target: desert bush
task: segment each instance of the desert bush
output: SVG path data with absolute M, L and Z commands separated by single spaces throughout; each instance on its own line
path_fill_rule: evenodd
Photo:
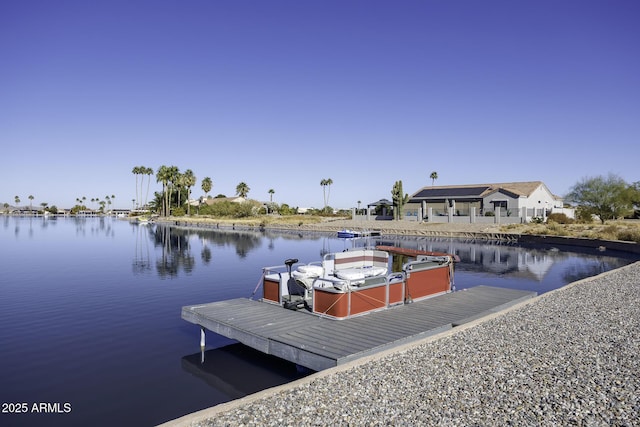
M 640 243 L 640 229 L 624 229 L 626 230 L 621 230 L 619 231 L 617 236 L 617 240 L 628 241 L 639 243 Z
M 604 227 L 596 234 L 598 234 L 598 238 L 606 240 L 618 240 L 618 236 L 620 231 L 619 227 L 615 225 L 609 225 Z
M 547 220 L 549 222 L 553 222 L 559 224 L 570 224 L 574 222 L 571 218 L 567 217 L 567 215 L 563 213 L 552 213 L 548 215 Z
M 569 234 L 565 227 L 564 227 L 560 224 L 553 221 L 552 221 L 547 224 L 546 229 L 547 227 L 547 233 L 544 234 L 551 234 L 561 236 L 565 236 Z

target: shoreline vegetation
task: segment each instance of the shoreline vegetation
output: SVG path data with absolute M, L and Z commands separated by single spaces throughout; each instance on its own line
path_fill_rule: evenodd
M 251 218 L 224 218 L 200 216 L 162 217 L 156 219 L 157 222 L 168 222 L 186 226 L 195 226 L 249 229 L 293 229 L 301 231 L 318 231 L 331 232 L 347 229 L 359 231 L 378 231 L 383 234 L 425 236 L 438 236 L 449 235 L 453 237 L 462 237 L 466 235 L 485 234 L 491 236 L 504 236 L 507 240 L 510 235 L 516 236 L 523 235 L 554 236 L 573 238 L 631 242 L 640 243 L 640 220 L 611 220 L 604 224 L 596 223 L 584 223 L 562 224 L 551 222 L 540 224 L 534 223 L 502 225 L 498 224 L 446 223 L 422 223 L 413 221 L 402 221 L 352 220 L 345 217 L 293 216 L 267 216 Z

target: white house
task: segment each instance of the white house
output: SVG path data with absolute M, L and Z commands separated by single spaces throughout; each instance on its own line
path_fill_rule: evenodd
M 534 217 L 544 218 L 551 213 L 565 213 L 569 218 L 574 216 L 573 210 L 564 208 L 562 198 L 553 194 L 543 182 L 539 181 L 525 182 L 459 185 L 447 186 L 425 186 L 410 196 L 409 200 L 404 209 L 405 216 L 409 219 L 424 220 L 431 222 L 444 222 L 448 221 L 463 222 L 468 222 L 470 216 L 473 223 L 475 218 L 488 217 L 511 218 L 500 222 L 528 222 Z M 465 219 L 454 217 L 467 217 Z

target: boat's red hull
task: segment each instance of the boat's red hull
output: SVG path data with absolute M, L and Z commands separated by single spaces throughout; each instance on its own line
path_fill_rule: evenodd
M 388 306 L 402 303 L 404 301 L 403 292 L 403 283 L 399 282 L 389 285 L 389 298 L 387 304 L 386 286 L 376 286 L 368 288 L 360 289 L 349 292 L 337 292 L 330 288 L 327 289 L 319 288 L 314 289 L 313 304 L 313 313 L 326 315 L 340 319 L 388 307 Z

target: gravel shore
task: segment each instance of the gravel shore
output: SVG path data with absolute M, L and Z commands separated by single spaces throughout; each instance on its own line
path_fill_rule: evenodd
M 417 343 L 344 366 L 317 373 L 294 383 L 279 387 L 187 416 L 169 424 L 184 426 L 294 426 L 309 425 L 326 426 L 416 425 L 477 426 L 508 425 L 546 426 L 567 425 L 590 426 L 640 426 L 640 262 L 628 266 L 574 283 L 503 312 Z

